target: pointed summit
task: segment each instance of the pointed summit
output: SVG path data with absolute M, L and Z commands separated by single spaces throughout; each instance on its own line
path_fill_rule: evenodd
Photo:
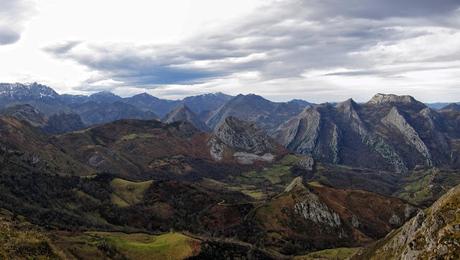
M 180 104 L 180 105 L 176 107 L 176 108 L 166 115 L 164 119 L 163 118 L 163 122 L 168 123 L 179 122 L 177 121 L 187 122 L 191 124 L 198 129 L 204 132 L 209 132 L 210 130 L 206 125 L 205 123 L 200 120 L 199 119 L 196 114 L 191 111 L 185 104 Z

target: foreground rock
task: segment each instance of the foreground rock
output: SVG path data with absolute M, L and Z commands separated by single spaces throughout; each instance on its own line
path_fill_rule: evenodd
M 355 259 L 459 259 L 460 255 L 460 186 L 456 186 L 443 196 L 429 208 L 425 211 L 421 211 L 401 228 L 392 232 L 382 240 L 355 256 Z

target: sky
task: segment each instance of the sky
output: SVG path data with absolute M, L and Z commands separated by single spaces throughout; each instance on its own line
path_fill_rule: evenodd
M 367 101 L 376 93 L 408 94 L 424 102 L 460 102 L 460 0 L 231 0 L 170 0 L 166 1 L 132 0 L 0 0 L 0 82 L 37 82 L 48 85 L 60 93 L 87 94 L 106 90 L 124 96 L 147 92 L 158 97 L 174 99 L 192 95 L 214 92 L 223 92 L 231 95 L 254 93 L 275 101 L 284 101 L 297 98 L 314 102 L 341 101 L 351 97 L 357 101 Z

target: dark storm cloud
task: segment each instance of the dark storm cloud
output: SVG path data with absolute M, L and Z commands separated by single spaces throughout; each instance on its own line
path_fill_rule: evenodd
M 0 45 L 5 45 L 14 43 L 18 41 L 24 28 L 24 22 L 30 17 L 34 7 L 34 5 L 32 2 L 25 0 L 0 0 Z
M 47 51 L 60 58 L 74 60 L 100 73 L 105 77 L 127 85 L 144 87 L 165 84 L 193 84 L 242 72 L 257 71 L 263 80 L 300 77 L 305 72 L 311 70 L 327 70 L 333 68 L 346 68 L 352 72 L 341 72 L 326 74 L 352 76 L 373 75 L 392 76 L 392 72 L 373 68 L 380 61 L 359 54 L 381 44 L 387 45 L 396 44 L 402 41 L 433 34 L 428 28 L 434 27 L 449 28 L 457 31 L 460 19 L 459 0 L 388 0 L 384 1 L 354 0 L 292 0 L 288 1 L 277 1 L 240 21 L 218 31 L 204 33 L 177 45 L 155 45 L 129 46 L 118 44 L 103 46 L 72 42 L 67 44 L 46 48 Z M 437 61 L 443 54 L 429 56 L 430 61 Z

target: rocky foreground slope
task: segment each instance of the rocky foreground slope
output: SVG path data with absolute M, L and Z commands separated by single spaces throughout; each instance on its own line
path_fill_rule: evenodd
M 354 259 L 460 259 L 460 186 L 456 186 L 438 200 L 429 208 L 420 212 L 403 226 L 387 235 L 384 239 L 378 242 L 356 255 Z

